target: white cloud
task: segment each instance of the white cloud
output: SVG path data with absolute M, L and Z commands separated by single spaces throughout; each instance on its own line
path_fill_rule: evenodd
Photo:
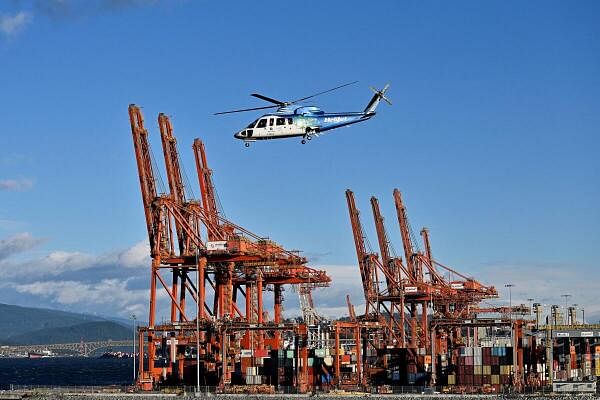
M 141 268 L 148 267 L 151 261 L 150 254 L 150 247 L 148 241 L 144 240 L 139 242 L 133 246 L 117 254 L 117 259 L 116 263 L 121 266 L 128 268 Z
M 37 281 L 32 283 L 13 285 L 14 289 L 18 292 L 41 297 L 64 306 L 74 306 L 86 308 L 90 306 L 108 305 L 117 312 L 123 313 L 127 313 L 131 310 L 137 310 L 141 311 L 146 308 L 141 304 L 146 302 L 148 297 L 148 290 L 133 290 L 127 287 L 127 280 L 110 279 L 106 279 L 99 282 L 93 283 L 89 283 L 74 281 Z
M 494 265 L 482 268 L 478 278 L 484 283 L 494 284 L 501 298 L 495 301 L 508 305 L 509 299 L 508 289 L 503 286 L 509 282 L 515 285 L 512 290 L 512 304 L 529 304 L 528 298 L 533 298 L 537 302 L 544 305 L 547 312 L 550 305 L 556 304 L 564 307 L 564 299 L 561 295 L 570 293 L 569 304 L 577 304 L 585 309 L 586 320 L 590 317 L 596 321 L 600 316 L 600 304 L 597 300 L 598 284 L 591 273 L 573 265 L 549 264 L 542 265 L 508 264 L 503 265 Z
M 13 15 L 3 14 L 0 15 L 0 33 L 1 33 L 7 36 L 13 36 L 17 34 L 23 30 L 26 25 L 30 23 L 33 17 L 30 13 L 24 11 L 20 11 Z
M 0 180 L 0 191 L 22 191 L 31 189 L 33 186 L 33 181 L 30 179 L 21 179 L 17 180 L 11 179 L 6 179 L 4 180 Z M 0 31 L 2 30 L 0 27 Z
M 322 315 L 333 318 L 348 316 L 348 311 L 346 303 L 346 295 L 349 294 L 358 315 L 364 311 L 364 298 L 360 274 L 357 265 L 328 265 L 316 267 L 319 269 L 325 270 L 332 280 L 329 287 L 314 290 L 312 294 L 317 312 Z
M 15 254 L 23 252 L 31 249 L 44 241 L 44 239 L 34 238 L 29 232 L 24 232 L 9 237 L 5 239 L 0 239 L 0 260 L 5 259 Z
M 90 269 L 104 269 L 108 267 L 117 268 L 139 268 L 146 267 L 150 264 L 149 247 L 146 241 L 142 241 L 127 249 L 103 254 L 98 256 L 80 252 L 53 251 L 43 257 L 20 262 L 10 262 L 1 260 L 18 251 L 24 251 L 34 246 L 30 242 L 37 240 L 28 236 L 14 237 L 7 239 L 5 245 L 0 241 L 0 278 L 14 278 L 32 276 L 57 276 L 69 272 L 73 272 Z
M 41 258 L 19 262 L 4 262 L 0 263 L 0 277 L 5 278 L 25 277 L 33 275 L 38 276 L 45 276 L 49 275 L 54 276 L 70 271 L 76 271 L 93 267 L 95 258 L 93 256 L 77 252 L 54 251 Z
M 146 268 L 150 265 L 149 248 L 147 241 L 141 241 L 126 249 L 97 255 L 80 252 L 72 252 L 59 250 L 50 252 L 41 257 L 11 260 L 10 256 L 28 250 L 41 241 L 28 233 L 22 233 L 0 241 L 0 301 L 13 303 L 27 294 L 30 302 L 35 301 L 41 306 L 52 304 L 59 308 L 75 312 L 97 313 L 127 317 L 133 313 L 141 317 L 147 312 L 149 291 L 145 274 L 138 273 L 138 268 Z M 166 293 L 160 290 L 157 294 L 158 303 L 162 305 L 168 301 Z

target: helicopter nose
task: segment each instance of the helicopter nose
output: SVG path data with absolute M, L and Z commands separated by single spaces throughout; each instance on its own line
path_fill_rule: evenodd
M 235 133 L 233 136 L 235 137 L 233 138 L 240 139 L 241 137 L 241 136 L 240 132 Z

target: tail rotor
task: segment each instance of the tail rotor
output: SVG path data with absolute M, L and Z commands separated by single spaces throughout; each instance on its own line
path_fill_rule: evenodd
M 375 88 L 371 86 L 369 88 L 378 96 L 383 100 L 390 105 L 392 105 L 392 103 L 385 95 L 386 91 L 389 89 L 390 85 L 389 83 L 387 84 L 386 84 L 384 88 L 380 90 L 378 90 Z
M 390 85 L 388 82 L 383 89 L 379 90 L 373 87 L 369 87 L 374 93 L 374 94 L 370 101 L 364 110 L 364 113 L 373 115 L 379 103 L 382 99 L 390 105 L 392 105 L 391 101 L 385 96 L 386 92 L 389 89 Z

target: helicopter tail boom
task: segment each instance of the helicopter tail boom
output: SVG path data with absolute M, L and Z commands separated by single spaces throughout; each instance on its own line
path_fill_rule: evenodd
M 384 88 L 380 90 L 370 87 L 371 90 L 375 93 L 364 110 L 364 113 L 367 114 L 375 113 L 377 107 L 382 99 L 390 105 L 392 104 L 390 100 L 385 96 L 386 91 L 388 90 L 390 85 L 387 83 Z

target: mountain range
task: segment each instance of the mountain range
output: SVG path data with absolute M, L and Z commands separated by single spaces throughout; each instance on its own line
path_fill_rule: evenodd
M 73 343 L 81 341 L 118 340 L 129 340 L 133 334 L 132 326 L 128 326 L 121 320 L 114 320 L 86 314 L 81 314 L 49 309 L 15 306 L 17 305 L 0 304 L 0 345 L 41 344 L 66 343 Z

